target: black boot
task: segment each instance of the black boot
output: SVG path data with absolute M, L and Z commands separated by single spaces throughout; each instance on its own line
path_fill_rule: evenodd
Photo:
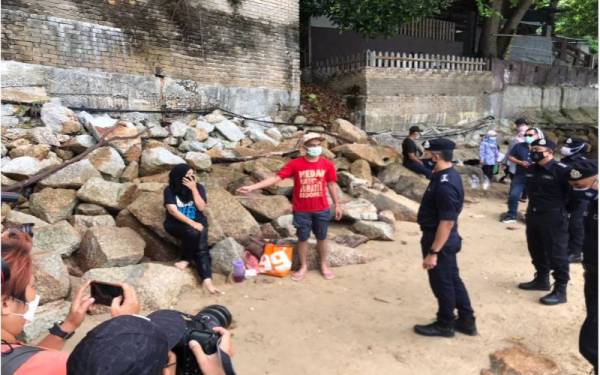
M 466 335 L 473 336 L 477 336 L 476 320 L 474 316 L 464 317 L 459 317 L 455 322 L 454 326 L 455 330 Z
M 427 325 L 415 325 L 414 328 L 415 333 L 425 336 L 454 337 L 454 328 L 452 324 L 448 325 L 437 321 Z
M 549 291 L 550 289 L 549 275 L 540 275 L 536 273 L 534 279 L 529 282 L 521 283 L 517 286 L 521 289 L 526 290 L 532 290 Z
M 555 305 L 567 302 L 566 284 L 555 283 L 554 287 L 551 293 L 539 299 L 541 304 L 548 305 Z

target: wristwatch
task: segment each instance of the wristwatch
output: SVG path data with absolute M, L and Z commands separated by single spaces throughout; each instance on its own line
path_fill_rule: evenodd
M 429 249 L 428 251 L 428 255 L 438 255 L 439 252 L 434 251 L 433 249 Z
M 49 329 L 50 334 L 62 338 L 63 340 L 67 340 L 73 336 L 75 332 L 74 331 L 70 333 L 65 332 L 60 328 L 60 324 L 64 323 L 61 321 L 59 322 L 55 322 L 53 326 Z

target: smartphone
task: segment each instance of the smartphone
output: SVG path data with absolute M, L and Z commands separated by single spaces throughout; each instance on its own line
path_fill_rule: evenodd
M 91 291 L 91 297 L 94 298 L 94 303 L 109 306 L 111 306 L 113 299 L 120 296 L 123 296 L 124 294 L 123 288 L 119 285 L 105 282 L 96 281 L 92 281 L 90 285 Z

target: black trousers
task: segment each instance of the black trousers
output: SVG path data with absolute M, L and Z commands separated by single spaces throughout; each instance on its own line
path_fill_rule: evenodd
M 452 325 L 455 319 L 454 310 L 456 309 L 460 317 L 470 317 L 474 314 L 468 293 L 459 274 L 456 256 L 461 247 L 461 239 L 457 232 L 453 231 L 448 240 L 437 257 L 437 266 L 428 271 L 429 282 L 434 295 L 438 302 L 437 320 L 441 323 L 447 325 Z M 435 237 L 435 230 L 425 230 L 422 235 L 421 242 L 422 253 L 424 259 L 433 242 Z
M 429 179 L 431 179 L 432 175 L 432 171 L 422 164 L 412 161 L 407 161 L 403 163 L 404 167 L 418 174 L 424 175 Z
M 177 221 L 173 222 L 169 221 L 164 224 L 165 229 L 167 232 L 181 241 L 182 249 L 182 259 L 195 264 L 198 273 L 201 279 L 211 278 L 212 274 L 212 263 L 208 243 L 208 226 L 203 222 L 204 228 L 201 233 L 185 223 Z
M 579 344 L 579 350 L 583 357 L 593 365 L 595 373 L 598 374 L 598 272 L 597 267 L 588 267 L 584 274 L 584 292 L 586 307 L 586 317 L 580 331 Z
M 533 212 L 529 211 L 526 216 L 526 233 L 528 248 L 532 261 L 538 275 L 545 276 L 552 270 L 555 281 L 560 284 L 567 284 L 569 280 L 568 241 L 568 216 L 564 210 L 555 210 L 554 211 L 538 212 Z
M 584 214 L 586 210 L 588 205 L 588 201 L 583 200 L 579 200 L 574 203 L 574 207 L 573 211 L 570 216 L 569 223 L 569 242 L 568 247 L 569 251 L 569 255 L 581 255 L 582 250 L 585 236 L 584 223 Z
M 495 166 L 493 165 L 482 165 L 482 169 L 483 173 L 488 179 L 491 183 L 494 175 L 493 171 Z

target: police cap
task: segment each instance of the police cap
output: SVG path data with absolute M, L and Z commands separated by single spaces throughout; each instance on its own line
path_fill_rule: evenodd
M 455 143 L 452 141 L 448 139 L 444 138 L 438 138 L 434 139 L 423 142 L 423 147 L 425 150 L 432 151 L 441 151 L 448 150 L 450 151 L 455 149 Z
M 542 139 L 538 139 L 531 143 L 531 146 L 540 146 L 548 148 L 552 150 L 554 150 L 556 147 L 556 143 L 553 141 L 549 139 L 545 138 L 540 138 Z
M 579 160 L 572 165 L 572 168 L 569 174 L 569 180 L 574 181 L 580 180 L 589 177 L 594 176 L 598 174 L 598 168 L 596 160 L 585 159 L 583 160 Z
M 571 149 L 575 149 L 585 145 L 585 141 L 579 138 L 568 138 L 565 142 L 565 146 Z

